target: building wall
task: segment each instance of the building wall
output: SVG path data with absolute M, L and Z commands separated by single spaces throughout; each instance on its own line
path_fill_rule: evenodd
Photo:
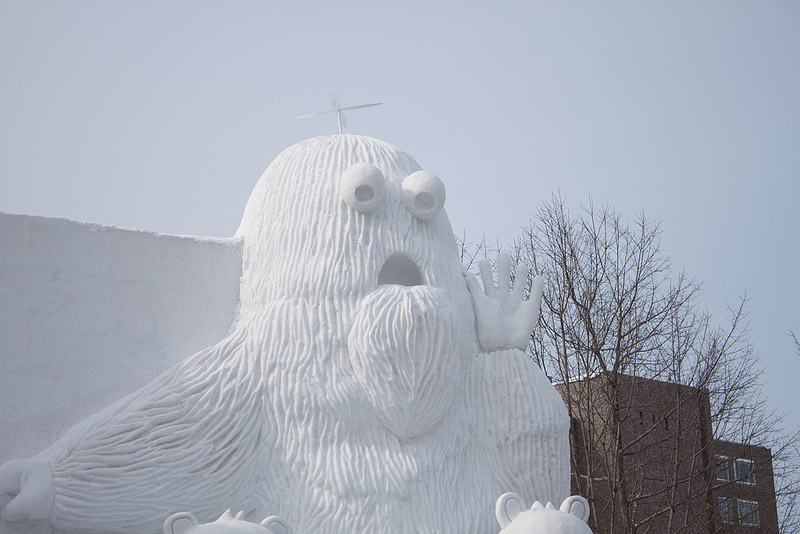
M 729 534 L 777 533 L 779 530 L 773 471 L 770 450 L 763 447 L 720 441 L 716 441 L 714 445 L 715 465 L 713 480 L 713 494 L 715 509 L 715 526 L 720 534 Z M 751 464 L 751 469 L 746 476 L 741 476 L 743 471 L 735 469 L 737 461 L 743 465 Z M 753 503 L 757 511 L 754 516 L 744 517 Z M 729 513 L 727 517 L 722 513 L 723 501 L 729 503 Z M 728 474 L 726 481 L 723 473 Z M 719 461 L 724 459 L 724 465 Z
M 723 491 L 729 496 L 739 495 L 742 484 L 729 484 L 723 489 L 714 481 L 713 467 L 716 451 L 727 446 L 740 447 L 734 444 L 718 444 L 712 438 L 710 404 L 707 392 L 675 383 L 618 375 L 614 384 L 610 375 L 599 374 L 589 378 L 556 385 L 570 411 L 572 419 L 571 441 L 573 474 L 571 491 L 589 498 L 593 508 L 592 526 L 597 533 L 628 532 L 646 533 L 684 532 L 690 534 L 705 532 L 734 532 L 729 525 L 720 523 L 718 503 Z M 750 448 L 747 454 L 760 454 L 758 480 L 764 479 L 764 486 L 743 488 L 758 493 L 753 498 L 765 503 L 761 509 L 771 519 L 762 518 L 760 530 L 749 529 L 741 532 L 777 532 L 777 515 L 769 450 L 761 448 Z M 611 483 L 618 483 L 617 499 L 612 498 Z

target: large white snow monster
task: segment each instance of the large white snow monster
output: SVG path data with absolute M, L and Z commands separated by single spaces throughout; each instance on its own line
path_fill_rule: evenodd
M 46 451 L 31 459 L 8 462 L 0 470 L 0 496 L 5 520 L 46 519 L 56 528 L 72 531 L 156 533 L 170 514 L 190 509 L 206 522 L 229 508 L 243 510 L 248 517 L 282 516 L 300 533 L 484 533 L 493 531 L 492 505 L 497 494 L 512 490 L 526 497 L 561 502 L 569 493 L 568 417 L 559 396 L 536 365 L 522 352 L 537 318 L 541 281 L 535 282 L 530 301 L 522 301 L 522 285 L 527 273 L 519 269 L 513 290 L 508 258 L 501 258 L 497 285 L 485 265 L 482 274 L 485 289 L 464 274 L 451 228 L 443 209 L 444 184 L 398 148 L 368 137 L 341 135 L 308 140 L 286 149 L 266 170 L 249 199 L 238 235 L 244 239 L 240 308 L 229 336 L 167 371 L 150 384 L 75 426 Z

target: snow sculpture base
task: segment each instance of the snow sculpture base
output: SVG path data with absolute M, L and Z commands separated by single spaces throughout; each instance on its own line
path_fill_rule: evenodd
M 483 275 L 483 288 L 473 280 L 465 281 L 455 241 L 444 210 L 444 183 L 395 147 L 368 137 L 344 135 L 311 139 L 285 150 L 269 167 L 253 190 L 236 237 L 242 241 L 242 272 L 237 316 L 227 337 L 170 368 L 146 386 L 81 422 L 33 460 L 51 466 L 53 495 L 49 523 L 64 531 L 159 532 L 166 517 L 186 509 L 206 523 L 228 508 L 244 511 L 246 518 L 279 514 L 299 533 L 401 532 L 484 533 L 497 530 L 490 505 L 498 494 L 512 490 L 526 498 L 561 502 L 569 493 L 568 416 L 559 396 L 527 355 L 516 348 L 530 334 L 539 304 L 521 302 L 522 290 L 510 288 L 510 267 L 504 259 L 497 283 Z M 26 462 L 0 468 L 0 488 L 8 492 L 4 510 L 15 518 L 36 517 L 42 508 L 27 505 L 43 498 L 27 481 Z M 489 324 L 502 329 L 505 336 L 480 336 Z

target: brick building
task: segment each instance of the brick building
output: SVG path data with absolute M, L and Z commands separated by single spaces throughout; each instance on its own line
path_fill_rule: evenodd
M 572 491 L 588 498 L 592 506 L 590 525 L 597 534 L 628 533 L 711 533 L 732 534 L 779 533 L 770 450 L 765 448 L 713 440 L 709 396 L 706 391 L 678 384 L 624 375 L 598 374 L 555 385 L 567 405 L 571 418 Z
M 712 484 L 715 502 L 718 512 L 716 516 L 715 532 L 726 534 L 743 533 L 778 533 L 778 522 L 772 466 L 771 451 L 764 447 L 720 441 L 714 441 L 715 461 Z

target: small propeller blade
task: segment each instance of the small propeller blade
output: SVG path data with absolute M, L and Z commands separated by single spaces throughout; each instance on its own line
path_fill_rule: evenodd
M 330 109 L 330 110 L 321 111 L 295 117 L 296 119 L 300 119 L 305 118 L 321 115 L 329 113 L 337 112 L 338 110 L 334 109 Z
M 347 110 L 357 109 L 371 107 L 380 105 L 383 103 L 369 103 L 371 104 L 367 104 L 351 106 L 340 108 L 342 111 Z
M 335 94 L 331 93 L 330 96 L 330 100 L 335 110 L 341 110 L 341 107 L 339 102 Z

